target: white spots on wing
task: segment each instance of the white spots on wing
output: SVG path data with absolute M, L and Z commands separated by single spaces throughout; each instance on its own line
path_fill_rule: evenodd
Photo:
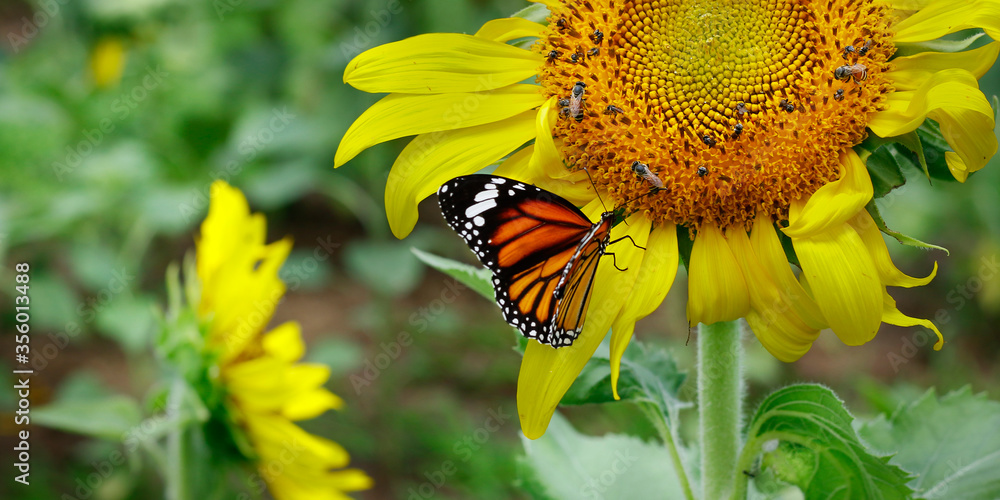
M 474 201 L 479 202 L 486 200 L 491 199 L 497 198 L 499 196 L 499 192 L 495 190 L 487 190 L 489 189 L 478 192 L 474 197 Z
M 513 189 L 509 189 L 511 190 L 508 190 L 508 193 L 511 197 L 512 196 L 516 193 L 515 192 Z
M 514 184 L 513 187 L 514 189 L 525 190 L 525 185 L 520 183 L 516 183 L 518 184 Z
M 473 220 L 473 223 L 477 226 L 481 227 L 485 224 L 485 220 L 483 217 L 479 216 L 475 216 Z
M 496 190 L 497 188 L 495 185 L 491 184 L 486 184 L 484 187 L 484 189 L 491 190 Z
M 439 189 L 439 193 L 446 193 L 448 189 L 448 185 L 446 184 L 444 185 L 442 185 Z
M 470 222 L 466 222 L 465 227 L 467 229 L 472 229 L 473 227 L 472 223 Z
M 477 217 L 475 218 L 482 221 L 482 218 L 477 216 L 486 211 L 497 206 L 497 201 L 490 199 L 475 204 L 468 207 L 465 212 L 465 216 L 469 218 Z M 483 223 L 476 223 L 477 226 L 482 226 Z
M 494 177 L 492 180 L 493 183 L 498 184 L 504 184 L 506 181 L 506 179 L 501 177 Z

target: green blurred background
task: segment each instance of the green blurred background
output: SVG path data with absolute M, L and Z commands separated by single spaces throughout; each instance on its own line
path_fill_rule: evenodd
M 370 47 L 425 32 L 474 32 L 484 21 L 513 13 L 526 5 L 519 0 L 287 0 L 7 1 L 0 5 L 0 227 L 1 283 L 12 283 L 13 263 L 31 263 L 33 350 L 41 353 L 30 399 L 36 408 L 52 401 L 119 393 L 141 398 L 155 381 L 155 361 L 148 350 L 156 327 L 152 307 L 165 303 L 164 270 L 192 250 L 196 226 L 205 215 L 209 183 L 220 177 L 245 191 L 254 209 L 267 214 L 270 240 L 293 235 L 296 247 L 281 273 L 290 288 L 273 321 L 299 320 L 309 343 L 309 358 L 332 366 L 331 389 L 347 401 L 346 408 L 307 423 L 306 428 L 342 443 L 377 485 L 359 498 L 405 498 L 450 460 L 458 470 L 436 494 L 445 498 L 517 498 L 516 463 L 521 447 L 514 400 L 519 357 L 511 348 L 513 336 L 494 305 L 416 261 L 410 246 L 473 263 L 472 256 L 443 223 L 432 199 L 421 206 L 421 223 L 408 239 L 397 242 L 388 231 L 381 199 L 389 168 L 406 139 L 375 147 L 335 172 L 331 165 L 339 140 L 352 121 L 377 98 L 342 84 L 342 73 L 350 57 Z M 941 271 L 930 286 L 895 293 L 901 311 L 928 318 L 944 311 L 945 350 L 935 354 L 919 330 L 885 327 L 875 341 L 861 348 L 846 348 L 829 331 L 801 361 L 787 366 L 771 358 L 755 341 L 749 341 L 750 404 L 781 382 L 807 380 L 830 384 L 862 415 L 893 410 L 898 402 L 936 384 L 940 393 L 968 384 L 1000 396 L 996 362 L 1000 344 L 1000 160 L 964 183 L 928 182 L 910 171 L 910 182 L 881 205 L 891 228 L 950 249 L 951 256 L 889 244 L 899 268 L 922 277 L 937 260 Z M 32 432 L 32 484 L 29 498 L 48 499 L 67 493 L 121 442 L 91 440 L 35 426 Z M 637 325 L 637 339 L 666 347 L 689 369 L 694 355 L 684 315 L 686 282 L 682 269 L 664 306 Z M 567 414 L 577 427 L 592 434 L 615 430 L 646 437 L 655 435 L 636 409 L 626 404 L 568 409 Z M 158 498 L 163 490 L 151 468 L 139 458 L 116 469 L 91 498 L 106 500 Z M 12 447 L 14 392 L 0 390 L 0 445 Z M 12 307 L 4 307 L 0 352 L 13 352 Z M 492 411 L 512 415 L 497 433 L 478 433 Z M 980 83 L 987 97 L 1000 93 L 1000 71 L 995 67 Z M 3 386 L 8 387 L 12 359 L 0 359 Z M 405 332 L 413 341 L 397 349 L 390 344 Z M 383 352 L 392 359 L 384 368 L 370 368 Z M 115 73 L 116 57 L 125 57 L 120 78 Z M 0 288 L 10 305 L 13 285 Z

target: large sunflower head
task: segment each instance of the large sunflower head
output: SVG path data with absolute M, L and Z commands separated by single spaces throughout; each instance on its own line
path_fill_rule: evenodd
M 374 143 L 416 134 L 392 167 L 386 188 L 386 209 L 395 235 L 404 237 L 416 222 L 416 204 L 449 179 L 499 163 L 495 173 L 538 185 L 573 202 L 594 219 L 603 211 L 601 200 L 626 210 L 629 222 L 614 228 L 612 238 L 629 235 L 636 244 L 614 249 L 620 270 L 601 262 L 586 325 L 575 345 L 558 350 L 530 342 L 523 363 L 518 396 L 522 426 L 529 437 L 541 435 L 556 405 L 610 327 L 613 380 L 636 321 L 658 307 L 671 283 L 679 260 L 678 237 L 694 239 L 686 262 L 689 281 L 688 317 L 691 324 L 746 318 L 760 342 L 777 358 L 789 362 L 803 356 L 822 329 L 829 328 L 849 346 L 871 341 L 882 322 L 937 330 L 929 320 L 911 318 L 899 312 L 886 288 L 920 286 L 934 277 L 914 278 L 901 273 L 890 260 L 874 210 L 867 137 L 876 143 L 896 140 L 919 153 L 925 134 L 914 133 L 923 125 L 952 150 L 942 153 L 948 170 L 960 182 L 984 165 L 997 150 L 993 112 L 976 81 L 995 62 L 1000 44 L 993 42 L 969 51 L 967 45 L 925 43 L 962 29 L 981 28 L 995 40 L 1000 32 L 1000 1 L 757 0 L 716 2 L 689 0 L 549 2 L 527 9 L 528 15 L 487 22 L 475 35 L 427 34 L 372 49 L 351 60 L 343 79 L 360 90 L 390 93 L 362 115 L 346 133 L 337 154 L 337 167 Z

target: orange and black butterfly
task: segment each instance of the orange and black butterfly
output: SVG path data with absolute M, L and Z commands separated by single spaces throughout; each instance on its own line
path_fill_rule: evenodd
M 492 270 L 496 300 L 507 322 L 521 331 L 524 336 L 555 347 L 570 346 L 580 333 L 586 315 L 598 263 L 608 245 L 615 212 L 605 212 L 597 223 L 593 223 L 576 207 L 565 199 L 537 187 L 499 176 L 477 174 L 454 178 L 438 189 L 439 201 L 444 217 L 488 269 Z

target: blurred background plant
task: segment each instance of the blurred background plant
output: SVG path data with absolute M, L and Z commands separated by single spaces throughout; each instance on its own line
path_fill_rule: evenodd
M 524 7 L 519 0 L 317 0 L 109 1 L 11 0 L 0 5 L 0 243 L 3 282 L 12 283 L 13 262 L 31 262 L 33 409 L 52 403 L 102 401 L 92 409 L 95 440 L 32 426 L 32 487 L 15 490 L 26 499 L 73 498 L 123 499 L 157 497 L 162 489 L 151 467 L 122 432 L 136 416 L 122 397 L 138 398 L 157 382 L 148 350 L 158 328 L 151 308 L 166 301 L 163 279 L 167 266 L 193 247 L 194 230 L 207 211 L 210 182 L 219 177 L 244 190 L 254 210 L 268 215 L 269 241 L 292 234 L 296 245 L 280 274 L 289 291 L 273 322 L 300 320 L 308 345 L 308 361 L 327 363 L 333 371 L 329 388 L 347 401 L 345 410 L 305 423 L 309 432 L 335 437 L 376 483 L 359 498 L 509 498 L 524 495 L 514 482 L 521 446 L 513 401 L 519 356 L 510 349 L 512 334 L 493 305 L 437 271 L 427 271 L 409 250 L 411 246 L 472 263 L 472 256 L 443 223 L 423 223 L 402 243 L 390 237 L 381 202 L 387 172 L 406 138 L 361 153 L 348 168 L 332 170 L 334 151 L 347 126 L 377 98 L 342 85 L 343 68 L 354 55 L 376 45 L 424 32 L 473 32 L 484 22 Z M 899 308 L 935 318 L 949 343 L 937 354 L 918 332 L 890 327 L 863 348 L 849 348 L 826 334 L 799 363 L 778 363 L 757 344 L 748 348 L 751 406 L 779 382 L 807 379 L 831 384 L 856 413 L 888 413 L 932 384 L 942 394 L 965 385 L 1000 396 L 997 357 L 1000 347 L 1000 159 L 961 184 L 936 180 L 933 188 L 913 174 L 902 195 L 881 202 L 890 228 L 951 249 L 949 257 L 889 243 L 894 259 L 902 270 L 920 275 L 937 259 L 942 268 L 932 285 L 898 294 Z M 686 346 L 685 281 L 682 269 L 663 308 L 637 325 L 638 340 L 670 350 L 683 370 L 692 366 L 693 348 Z M 564 412 L 578 429 L 591 435 L 617 429 L 645 439 L 657 435 L 637 406 L 622 404 Z M 14 391 L 0 391 L 0 441 L 5 450 L 13 446 Z M 2 352 L 13 352 L 12 307 L 3 310 Z M 987 97 L 1000 93 L 1000 69 L 995 67 L 980 82 Z M 140 413 L 154 416 L 163 403 L 147 399 Z M 439 220 L 436 206 L 428 201 L 422 221 Z M 13 483 L 6 479 L 0 493 L 6 499 Z M 7 375 L 13 362 L 5 357 L 0 364 Z M 643 333 L 673 331 L 668 338 Z

